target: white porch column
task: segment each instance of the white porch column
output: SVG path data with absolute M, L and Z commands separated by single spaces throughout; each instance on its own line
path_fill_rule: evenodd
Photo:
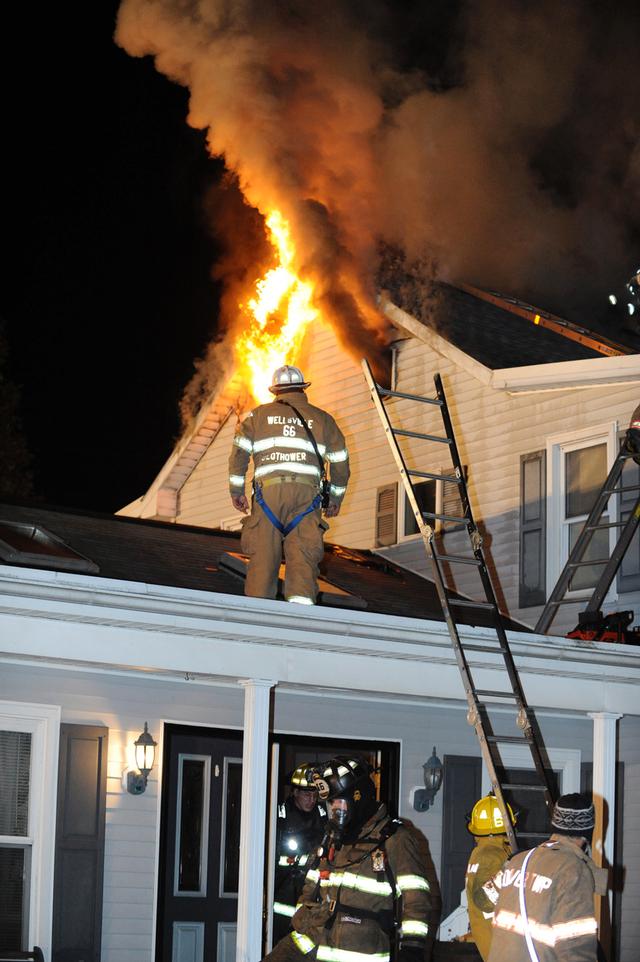
M 245 688 L 244 705 L 244 719 L 239 869 L 236 962 L 259 962 L 262 954 L 262 925 L 265 828 L 267 797 L 268 741 L 270 700 L 270 690 L 276 681 L 261 679 L 246 679 L 238 682 Z
M 617 721 L 623 715 L 607 712 L 590 712 L 589 716 L 593 719 L 593 799 L 595 810 L 595 827 L 593 839 L 593 858 L 597 865 L 613 867 L 615 846 L 616 784 L 616 737 Z M 607 912 L 603 899 L 599 900 L 599 919 L 600 937 L 607 959 L 610 955 L 611 937 L 611 921 L 613 894 L 609 889 Z

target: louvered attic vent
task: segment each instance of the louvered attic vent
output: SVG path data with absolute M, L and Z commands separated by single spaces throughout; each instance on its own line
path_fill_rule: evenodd
M 91 560 L 72 549 L 64 541 L 42 527 L 28 523 L 0 521 L 0 561 L 8 563 L 43 568 L 90 573 L 99 573 L 99 566 Z

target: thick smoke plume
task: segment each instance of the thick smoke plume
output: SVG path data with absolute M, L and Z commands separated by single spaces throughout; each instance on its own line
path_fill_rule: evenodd
M 227 327 L 235 322 L 236 291 L 248 278 L 249 265 L 239 226 L 252 207 L 263 213 L 276 206 L 291 223 L 299 252 L 299 270 L 317 282 L 319 306 L 354 353 L 385 339 L 385 325 L 375 308 L 376 278 L 381 247 L 401 248 L 408 261 L 432 264 L 440 279 L 464 282 L 514 295 L 588 324 L 600 315 L 608 292 L 622 286 L 640 259 L 640 113 L 637 102 L 640 77 L 640 22 L 635 3 L 602 4 L 594 0 L 560 4 L 555 0 L 414 1 L 338 0 L 259 3 L 248 0 L 122 0 L 115 40 L 133 56 L 153 55 L 158 70 L 190 90 L 189 124 L 206 131 L 210 153 L 223 156 L 248 206 L 239 213 L 223 274 L 232 280 L 225 313 Z M 253 226 L 256 251 L 265 259 L 269 252 Z M 198 378 L 206 381 L 206 362 Z

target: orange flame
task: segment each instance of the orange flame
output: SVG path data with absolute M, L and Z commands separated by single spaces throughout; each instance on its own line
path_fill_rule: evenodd
M 274 210 L 265 218 L 270 238 L 279 263 L 255 283 L 255 294 L 246 305 L 239 305 L 248 320 L 248 327 L 237 339 L 235 349 L 237 362 L 253 395 L 260 404 L 273 399 L 268 389 L 274 369 L 284 364 L 294 362 L 308 325 L 319 314 L 312 304 L 313 285 L 299 278 L 294 270 L 295 250 L 288 223 L 278 211 Z

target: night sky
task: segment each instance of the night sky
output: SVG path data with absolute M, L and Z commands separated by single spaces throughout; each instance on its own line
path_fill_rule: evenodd
M 150 58 L 132 59 L 112 42 L 117 3 L 85 4 L 78 15 L 67 5 L 45 5 L 36 15 L 24 6 L 12 13 L 15 43 L 23 50 L 24 71 L 10 76 L 5 62 L 5 131 L 3 201 L 5 250 L 1 311 L 9 339 L 11 376 L 21 389 L 23 426 L 34 461 L 35 492 L 48 503 L 112 512 L 142 494 L 169 455 L 180 429 L 178 406 L 182 391 L 215 328 L 218 291 L 209 274 L 218 252 L 202 215 L 202 197 L 220 178 L 221 164 L 206 157 L 203 134 L 186 126 L 187 92 L 155 72 Z
M 220 286 L 211 273 L 227 252 L 208 225 L 225 168 L 207 155 L 204 133 L 186 124 L 189 92 L 156 70 L 150 57 L 132 57 L 113 42 L 118 2 L 104 0 L 72 10 L 69 5 L 11 8 L 4 23 L 8 56 L 3 60 L 3 218 L 5 249 L 0 318 L 8 338 L 10 376 L 20 390 L 23 431 L 32 456 L 35 495 L 48 504 L 112 512 L 143 494 L 170 453 L 180 433 L 179 403 L 219 324 Z M 288 3 L 230 5 L 235 14 L 246 7 L 255 27 L 258 62 L 248 65 L 256 84 L 252 108 L 268 87 L 270 108 L 281 109 L 283 142 L 270 160 L 291 163 L 290 182 L 300 189 L 291 206 L 303 212 L 325 131 L 332 137 L 333 95 L 350 69 L 352 47 L 368 30 L 360 75 L 347 76 L 370 105 L 377 97 L 388 120 L 379 127 L 389 138 L 387 155 L 376 157 L 377 194 L 389 201 L 369 235 L 396 215 L 388 240 L 434 250 L 444 276 L 511 293 L 556 312 L 580 321 L 590 297 L 603 307 L 609 278 L 627 279 L 640 251 L 640 158 L 637 101 L 639 19 L 635 2 L 624 0 L 609 17 L 597 0 L 579 0 L 589 24 L 572 51 L 576 69 L 566 75 L 550 41 L 573 43 L 576 31 L 571 5 L 516 0 L 505 8 L 496 0 L 475 4 L 462 0 L 334 1 L 326 6 Z M 305 83 L 318 80 L 313 102 L 320 122 L 301 134 L 307 104 Z M 212 124 L 225 108 L 224 78 L 212 72 L 222 100 L 211 105 Z M 414 189 L 433 182 L 424 209 L 414 202 Z M 453 121 L 444 106 L 449 90 L 460 114 Z M 315 75 L 305 60 L 308 51 L 327 76 Z M 425 170 L 423 144 L 434 150 L 432 169 Z M 423 143 L 415 142 L 416 115 L 425 126 Z M 301 44 L 290 46 L 286 30 L 300 31 Z M 236 246 L 254 266 L 238 229 Z M 546 105 L 556 110 L 553 120 L 540 124 Z M 335 13 L 344 31 L 340 40 L 330 22 Z M 503 115 L 494 110 L 494 96 L 503 96 Z M 185 4 L 164 4 L 188 18 Z M 321 200 L 340 209 L 341 194 Z M 348 168 L 331 180 L 349 184 Z M 504 143 L 514 145 L 514 160 L 504 156 Z M 381 49 L 387 73 L 376 74 Z M 448 197 L 442 221 L 437 201 Z M 505 228 L 515 223 L 517 244 Z M 353 230 L 348 215 L 338 226 Z

